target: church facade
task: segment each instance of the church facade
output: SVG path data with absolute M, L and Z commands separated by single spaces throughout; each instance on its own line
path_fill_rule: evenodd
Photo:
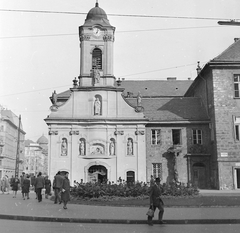
M 96 3 L 96 7 L 90 10 L 83 25 L 79 27 L 80 46 L 81 48 L 80 56 L 81 60 L 80 69 L 80 75 L 78 80 L 73 80 L 73 87 L 70 91 L 70 95 L 67 101 L 62 102 L 55 92 L 51 99 L 53 104 L 51 108 L 51 113 L 45 120 L 49 127 L 49 174 L 51 179 L 59 170 L 69 172 L 71 181 L 75 180 L 80 181 L 81 179 L 85 182 L 92 181 L 117 181 L 120 176 L 122 180 L 132 181 L 139 180 L 146 181 L 146 158 L 145 125 L 148 121 L 143 114 L 140 99 L 137 107 L 132 106 L 123 98 L 122 93 L 124 89 L 120 87 L 115 87 L 115 78 L 113 72 L 113 49 L 115 28 L 111 26 L 104 11 Z

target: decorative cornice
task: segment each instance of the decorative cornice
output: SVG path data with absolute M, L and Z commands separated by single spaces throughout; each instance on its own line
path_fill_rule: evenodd
M 124 131 L 117 131 L 117 130 L 113 133 L 116 135 L 124 135 Z
M 72 135 L 79 135 L 79 131 L 70 131 L 69 134 Z
M 144 135 L 145 133 L 145 131 L 135 131 L 135 135 Z
M 47 134 L 52 135 L 58 135 L 58 131 L 49 131 L 49 133 Z
M 114 36 L 107 34 L 106 33 L 103 37 L 103 40 L 106 41 L 114 41 Z
M 83 41 L 89 41 L 90 40 L 90 36 L 88 35 L 81 35 L 80 38 L 81 43 Z
M 141 106 L 137 106 L 136 108 L 135 106 L 135 112 L 143 112 L 144 110 L 145 109 Z

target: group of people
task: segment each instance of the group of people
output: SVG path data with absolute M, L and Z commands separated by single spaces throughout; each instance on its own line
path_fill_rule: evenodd
M 38 202 L 42 202 L 42 191 L 45 187 L 45 198 L 48 199 L 48 197 L 52 195 L 51 190 L 53 187 L 55 197 L 54 200 L 54 204 L 60 203 L 59 204 L 63 203 L 63 208 L 67 210 L 67 204 L 70 199 L 70 182 L 68 178 L 68 173 L 62 174 L 59 172 L 56 174 L 53 180 L 53 185 L 48 177 L 49 176 L 43 176 L 41 172 L 38 173 L 37 177 L 28 175 L 23 172 L 19 179 L 17 176 L 10 179 L 9 180 L 7 175 L 2 178 L 0 184 L 2 193 L 3 195 L 6 191 L 8 195 L 11 187 L 13 194 L 13 198 L 17 198 L 16 197 L 18 190 L 21 190 L 23 200 L 29 199 L 29 193 L 32 186 L 36 194 L 36 198 Z
M 3 195 L 6 191 L 7 195 L 8 193 L 9 195 L 10 185 L 9 179 L 7 175 L 5 175 L 1 180 L 0 184 L 2 193 Z

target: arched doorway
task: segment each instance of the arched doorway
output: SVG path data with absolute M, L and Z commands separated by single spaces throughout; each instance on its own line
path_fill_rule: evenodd
M 89 166 L 88 173 L 88 181 L 91 182 L 100 182 L 100 183 L 108 181 L 107 180 L 107 170 L 105 166 L 99 165 L 94 165 L 90 167 Z
M 206 169 L 205 164 L 198 162 L 199 163 L 194 163 L 192 169 L 192 175 L 193 185 L 197 186 L 198 188 L 202 189 L 206 188 Z

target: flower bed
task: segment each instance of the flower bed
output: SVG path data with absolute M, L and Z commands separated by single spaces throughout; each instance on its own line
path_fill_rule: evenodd
M 133 183 L 129 184 L 125 183 L 120 183 L 116 184 L 112 183 L 91 183 L 79 184 L 75 186 L 71 189 L 71 195 L 73 198 L 90 199 L 96 200 L 98 199 L 103 201 L 112 199 L 116 200 L 116 198 L 134 199 L 138 198 L 143 199 L 147 198 L 149 195 L 150 187 L 146 183 L 140 182 L 136 182 L 138 183 Z M 170 185 L 165 184 L 161 185 L 162 191 L 162 196 L 174 196 L 178 197 L 185 196 L 193 196 L 198 195 L 199 192 L 197 188 L 174 183 L 168 184 Z

